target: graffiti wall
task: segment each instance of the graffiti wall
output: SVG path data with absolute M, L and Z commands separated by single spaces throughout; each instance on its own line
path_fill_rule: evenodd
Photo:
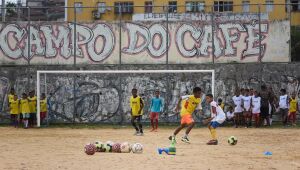
M 164 64 L 168 61 L 171 64 L 204 63 L 216 62 L 217 63 L 240 62 L 287 62 L 289 58 L 290 24 L 288 20 L 274 21 L 268 21 L 268 14 L 261 14 L 260 25 L 257 14 L 248 14 L 234 15 L 235 17 L 220 14 L 213 17 L 213 26 L 211 17 L 207 14 L 196 21 L 170 21 L 167 23 L 163 21 L 139 22 L 105 23 L 79 23 L 75 25 L 72 23 L 32 23 L 30 26 L 25 23 L 13 23 L 1 24 L 0 41 L 0 64 L 16 64 L 20 65 L 29 63 L 37 65 L 42 64 L 72 64 L 75 62 L 78 64 L 154 64 L 160 63 Z
M 130 122 L 130 116 L 129 99 L 132 87 L 137 88 L 145 103 L 143 121 L 149 121 L 149 110 L 150 100 L 156 89 L 160 89 L 164 104 L 163 112 L 160 116 L 160 122 L 179 122 L 179 115 L 174 110 L 179 96 L 191 93 L 193 87 L 198 86 L 202 88 L 204 93 L 211 93 L 211 75 L 207 73 L 194 73 L 192 74 L 130 74 L 124 75 L 110 74 L 104 75 L 100 74 L 72 75 L 47 75 L 46 82 L 43 75 L 41 78 L 41 91 L 46 92 L 49 102 L 49 122 L 87 122 L 94 123 L 98 122 L 119 123 Z M 185 65 L 169 65 L 170 69 L 216 69 L 215 98 L 222 98 L 225 103 L 229 104 L 236 88 L 249 88 L 260 89 L 260 85 L 265 84 L 272 88 L 278 97 L 280 88 L 287 88 L 288 94 L 297 93 L 300 100 L 300 64 L 273 64 L 226 64 L 204 65 L 189 65 L 189 68 Z M 36 70 L 45 69 L 44 67 L 33 66 L 29 69 L 20 67 L 0 67 L 0 122 L 8 121 L 9 116 L 7 108 L 7 96 L 11 87 L 15 88 L 19 98 L 23 92 L 36 88 Z M 164 66 L 143 65 L 137 66 L 128 66 L 120 68 L 125 70 L 136 69 L 165 69 Z M 108 69 L 121 69 L 117 67 L 89 66 L 89 69 L 95 69 L 99 70 Z M 206 104 L 202 103 L 206 115 L 209 114 Z M 195 114 L 197 122 L 201 120 L 202 116 Z M 52 70 L 58 67 L 47 66 L 47 69 Z M 278 119 L 279 114 L 273 117 Z

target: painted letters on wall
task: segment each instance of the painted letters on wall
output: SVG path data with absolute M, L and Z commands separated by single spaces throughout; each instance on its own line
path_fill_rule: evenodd
M 184 21 L 170 21 L 167 25 L 164 21 L 148 22 L 127 22 L 122 24 L 121 29 L 119 24 L 115 23 L 87 23 L 74 25 L 70 23 L 33 24 L 29 27 L 28 25 L 11 23 L 1 25 L 0 40 L 0 63 L 26 64 L 29 62 L 32 64 L 74 64 L 74 54 L 76 54 L 76 64 L 117 64 L 121 63 L 130 64 L 147 64 L 166 63 L 167 57 L 170 64 L 198 63 L 207 63 L 212 62 L 214 57 L 214 62 L 224 63 L 229 62 L 255 62 L 259 61 L 268 62 L 287 62 L 289 54 L 290 21 L 268 21 L 266 14 L 262 16 L 261 24 L 259 26 L 257 15 L 243 15 L 238 18 L 233 18 L 220 15 L 214 17 L 214 26 L 212 26 L 209 16 L 192 22 Z M 214 43 L 214 49 L 211 47 Z

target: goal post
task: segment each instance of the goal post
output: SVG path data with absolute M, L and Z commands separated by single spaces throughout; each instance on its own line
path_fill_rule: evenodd
M 211 91 L 214 96 L 215 88 L 215 71 L 213 70 L 38 70 L 37 73 L 37 79 L 36 83 L 37 89 L 37 127 L 40 127 L 41 123 L 40 114 L 41 109 L 40 105 L 41 87 L 41 80 L 42 74 L 44 74 L 45 88 L 45 93 L 47 93 L 46 80 L 46 74 L 157 74 L 166 73 L 164 74 L 170 73 L 168 74 L 177 73 L 211 73 Z

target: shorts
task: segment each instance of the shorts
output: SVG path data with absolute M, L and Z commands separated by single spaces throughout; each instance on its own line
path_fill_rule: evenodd
M 234 116 L 240 115 L 241 117 L 243 114 L 243 112 L 236 112 L 235 111 Z
M 194 118 L 193 120 L 192 115 L 188 114 L 187 115 L 183 115 L 181 118 L 181 124 L 190 124 L 194 122 Z
M 160 118 L 159 117 L 159 113 L 157 112 L 151 112 L 150 114 L 150 118 L 151 120 L 156 119 Z
M 269 106 L 265 107 L 261 107 L 261 112 L 260 116 L 263 118 L 267 118 L 265 117 L 269 116 Z
M 46 118 L 46 116 L 47 112 L 40 112 L 40 119 L 42 120 Z
M 23 119 L 27 119 L 30 118 L 30 114 L 28 113 L 22 113 L 22 117 Z
M 220 126 L 220 125 L 221 124 L 216 121 L 212 121 L 210 124 L 211 127 L 216 128 Z
M 32 120 L 36 120 L 36 113 L 30 113 L 30 119 Z
M 287 116 L 289 111 L 289 109 L 285 108 L 287 109 L 284 109 L 280 108 L 280 114 L 283 116 Z
M 249 111 L 244 111 L 243 114 L 245 117 L 250 117 L 251 116 L 251 112 Z

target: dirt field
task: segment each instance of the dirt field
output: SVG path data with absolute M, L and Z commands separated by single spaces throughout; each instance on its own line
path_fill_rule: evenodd
M 83 170 L 95 169 L 108 170 L 119 170 L 124 169 L 133 170 L 168 169 L 172 170 L 177 169 L 194 169 L 196 170 L 209 169 L 213 170 L 234 169 L 238 170 L 243 169 L 278 169 L 291 170 L 296 169 L 300 170 L 300 129 L 246 129 L 222 128 L 218 129 L 219 142 L 219 146 L 207 146 L 206 143 L 210 137 L 207 129 L 203 128 L 193 129 L 190 136 L 191 144 L 186 144 L 179 141 L 180 135 L 177 138 L 177 156 L 158 155 L 157 148 L 162 147 L 169 146 L 168 136 L 172 133 L 173 129 L 162 129 L 158 132 L 148 132 L 147 128 L 144 136 L 139 137 L 132 135 L 134 131 L 130 128 L 114 129 L 102 128 L 104 129 L 81 129 L 61 128 L 23 129 L 18 129 L 7 127 L 0 127 L 0 169 L 28 169 L 32 170 L 53 169 L 70 169 L 74 170 L 78 169 Z M 93 156 L 89 156 L 84 153 L 83 148 L 86 143 L 97 140 L 104 141 L 111 140 L 116 142 L 118 141 L 139 142 L 144 145 L 144 154 L 122 153 L 97 153 Z M 232 135 L 238 137 L 238 144 L 230 147 L 227 143 L 227 138 Z M 274 154 L 268 157 L 263 154 L 266 151 L 270 151 Z

